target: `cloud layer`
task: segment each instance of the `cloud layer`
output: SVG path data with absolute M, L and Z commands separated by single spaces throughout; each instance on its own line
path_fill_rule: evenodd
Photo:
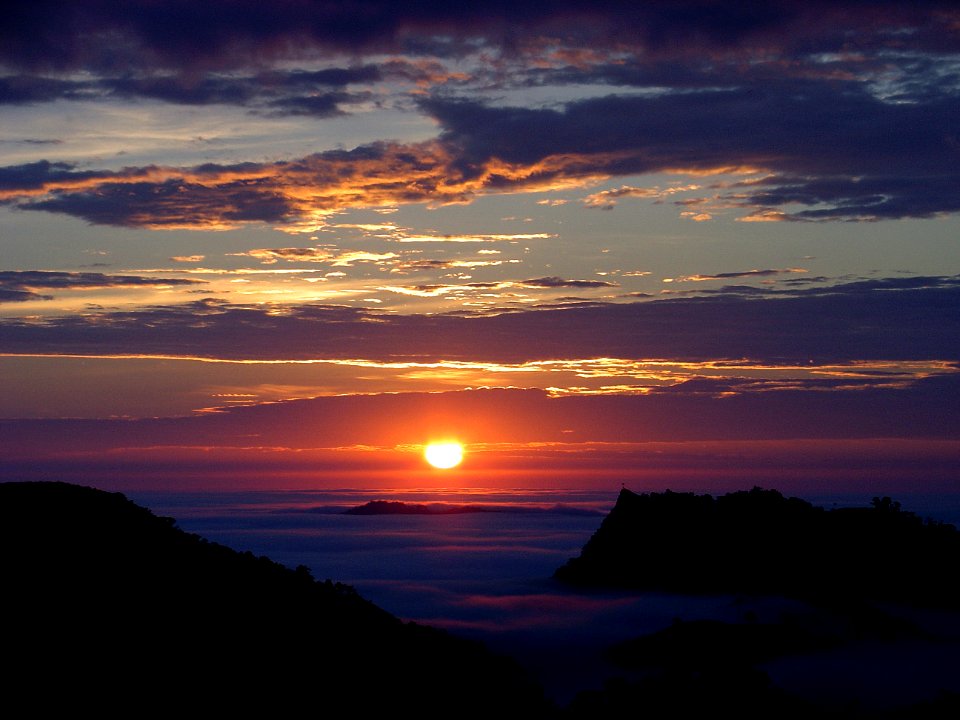
M 628 7 L 613 0 L 585 4 L 569 0 L 531 5 L 493 0 L 481 8 L 428 1 L 398 4 L 385 0 L 363 0 L 347 4 L 312 3 L 284 0 L 267 6 L 247 0 L 198 4 L 182 0 L 157 5 L 148 1 L 90 0 L 82 8 L 61 0 L 28 2 L 18 0 L 7 5 L 0 58 L 11 67 L 37 69 L 144 67 L 233 67 L 250 56 L 263 59 L 345 51 L 386 52 L 406 51 L 453 56 L 470 53 L 479 41 L 498 47 L 508 44 L 517 53 L 543 47 L 544 38 L 572 38 L 579 42 L 594 41 L 592 47 L 635 46 L 657 56 L 698 48 L 721 51 L 761 42 L 774 47 L 823 49 L 835 46 L 854 30 L 862 35 L 857 48 L 901 47 L 904 27 L 914 30 L 913 45 L 941 51 L 955 35 L 955 7 L 950 2 L 875 2 L 845 4 L 783 0 L 743 8 L 712 0 L 638 4 Z
M 203 281 L 173 278 L 160 278 L 126 275 L 112 275 L 95 272 L 19 271 L 0 271 L 0 303 L 33 300 L 51 300 L 54 296 L 36 292 L 42 290 L 62 290 L 133 287 L 163 287 L 204 284 Z
M 544 359 L 621 358 L 666 358 L 692 361 L 746 358 L 756 361 L 814 363 L 866 360 L 960 360 L 960 319 L 954 311 L 960 303 L 960 277 L 917 277 L 860 281 L 824 287 L 774 288 L 747 293 L 737 288 L 720 289 L 713 295 L 621 304 L 595 304 L 558 309 L 536 308 L 493 315 L 398 315 L 331 305 L 303 305 L 284 308 L 242 305 L 207 299 L 188 304 L 38 320 L 7 319 L 0 321 L 5 351 L 19 354 L 42 353 L 139 354 L 236 359 L 366 359 L 384 361 L 443 359 L 516 363 Z M 553 286 L 581 282 L 541 277 L 524 283 Z
M 643 4 L 558 2 L 519 7 L 514 3 L 485 3 L 482 11 L 433 2 L 275 3 L 268 13 L 254 3 L 119 3 L 103 0 L 77 8 L 68 2 L 12 3 L 0 39 L 0 61 L 10 74 L 0 78 L 0 103 L 28 105 L 59 100 L 94 102 L 156 101 L 196 106 L 232 104 L 262 115 L 336 116 L 368 102 L 419 111 L 440 125 L 438 138 L 414 143 L 382 140 L 292 160 L 99 171 L 53 160 L 0 168 L 0 197 L 16 207 L 68 214 L 98 224 L 155 228 L 229 228 L 256 222 L 313 230 L 327 215 L 348 208 L 418 203 L 461 203 L 486 194 L 569 188 L 603 179 L 669 172 L 699 176 L 740 173 L 741 182 L 686 184 L 664 189 L 626 186 L 585 196 L 586 207 L 610 208 L 624 197 L 681 203 L 692 220 L 709 221 L 719 209 L 746 221 L 856 221 L 930 217 L 960 211 L 960 56 L 960 14 L 950 2 L 769 3 L 743 10 L 712 0 Z M 498 92 L 575 85 L 583 97 L 539 105 L 493 101 Z M 335 64 L 342 50 L 354 53 L 354 64 Z M 674 193 L 698 191 L 702 197 L 669 200 Z

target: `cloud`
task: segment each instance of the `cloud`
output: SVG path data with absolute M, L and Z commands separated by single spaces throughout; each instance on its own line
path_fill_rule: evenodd
M 265 248 L 227 254 L 234 256 L 246 256 L 254 258 L 265 264 L 273 264 L 280 260 L 291 262 L 320 262 L 329 264 L 335 267 L 348 267 L 358 262 L 370 262 L 379 263 L 399 257 L 396 253 L 375 253 L 363 251 L 350 251 L 338 253 L 328 249 L 318 247 L 306 248 L 290 247 L 286 248 Z
M 751 295 L 729 292 L 628 303 L 596 303 L 566 307 L 516 309 L 489 315 L 397 315 L 350 307 L 313 305 L 283 307 L 234 304 L 211 300 L 123 312 L 116 311 L 35 321 L 11 318 L 0 320 L 6 353 L 88 353 L 91 347 L 104 354 L 129 354 L 131 347 L 144 354 L 233 359 L 279 359 L 463 360 L 514 363 L 539 360 L 593 357 L 628 358 L 666 358 L 691 361 L 744 358 L 769 362 L 818 363 L 864 360 L 960 360 L 960 318 L 953 310 L 960 302 L 960 276 L 891 278 L 850 282 L 826 286 L 766 289 Z
M 411 286 L 386 286 L 379 289 L 395 293 L 420 297 L 437 297 L 452 294 L 462 297 L 464 293 L 477 290 L 496 291 L 512 288 L 541 289 L 571 288 L 597 288 L 618 287 L 617 283 L 592 280 L 570 280 L 557 277 L 544 277 L 524 280 L 506 280 L 494 282 L 476 282 L 457 284 L 426 284 Z M 558 300 L 580 301 L 580 298 L 559 298 Z M 490 264 L 499 264 L 504 261 L 495 261 L 491 263 L 476 263 L 481 265 Z M 507 294 L 500 297 L 511 297 Z M 429 268 L 437 268 L 433 264 Z M 408 267 L 405 262 L 402 267 Z M 484 296 L 490 296 L 488 291 Z
M 416 259 L 414 260 L 406 260 L 398 263 L 392 272 L 423 271 L 465 268 L 467 269 L 481 267 L 499 266 L 505 264 L 518 264 L 522 261 L 518 259 L 486 260 L 460 259 Z
M 403 232 L 399 232 L 389 239 L 404 243 L 477 243 L 500 242 L 512 242 L 525 240 L 548 239 L 557 235 L 544 233 L 508 234 L 446 234 L 442 235 L 424 234 L 407 234 Z
M 954 129 L 960 124 L 960 94 L 944 93 L 916 102 L 892 102 L 877 96 L 866 84 L 849 81 L 824 82 L 805 79 L 771 79 L 748 86 L 635 96 L 605 96 L 570 102 L 560 108 L 522 108 L 435 97 L 422 100 L 419 106 L 441 124 L 438 139 L 409 144 L 383 142 L 315 154 L 293 161 L 179 168 L 142 167 L 113 172 L 79 169 L 65 163 L 43 162 L 0 168 L 0 198 L 20 208 L 67 213 L 94 223 L 141 227 L 225 229 L 258 222 L 312 231 L 332 214 L 351 207 L 381 207 L 412 203 L 463 203 L 482 195 L 577 187 L 603 178 L 658 172 L 702 174 L 752 172 L 750 181 L 719 188 L 718 205 L 743 210 L 742 220 L 786 221 L 871 220 L 929 216 L 960 211 L 960 155 Z M 399 242 L 488 242 L 549 236 L 537 235 L 403 235 Z M 628 186 L 592 196 L 600 207 L 617 197 L 649 194 L 655 191 Z M 680 189 L 655 190 L 660 196 Z
M 583 199 L 584 205 L 589 208 L 597 208 L 607 210 L 614 209 L 617 200 L 624 197 L 632 197 L 648 199 L 653 199 L 659 202 L 671 195 L 678 193 L 701 189 L 701 185 L 691 184 L 685 186 L 671 187 L 663 189 L 658 187 L 644 188 L 624 185 L 619 188 L 602 191 L 593 194 Z
M 282 3 L 268 13 L 253 3 L 166 4 L 162 10 L 146 0 L 122 4 L 94 0 L 83 7 L 15 1 L 0 32 L 0 59 L 11 74 L 0 79 L 0 103 L 140 98 L 193 105 L 232 104 L 263 113 L 330 117 L 376 97 L 350 85 L 412 81 L 421 95 L 418 107 L 440 123 L 439 143 L 365 145 L 347 153 L 314 155 L 289 163 L 264 163 L 253 175 L 225 168 L 131 169 L 122 180 L 103 173 L 83 174 L 61 165 L 40 185 L 12 185 L 11 201 L 28 208 L 64 212 L 97 223 L 134 226 L 229 228 L 253 221 L 315 227 L 324 215 L 348 207 L 464 202 L 483 194 L 568 188 L 615 177 L 676 170 L 696 175 L 751 169 L 765 172 L 766 179 L 720 193 L 718 204 L 743 209 L 742 221 L 852 221 L 934 216 L 958 211 L 958 126 L 960 107 L 953 64 L 960 19 L 950 3 L 834 3 L 778 1 L 744 9 L 714 0 L 644 4 L 625 10 L 620 2 L 577 3 L 569 0 L 532 7 L 497 1 L 478 8 L 365 0 L 347 5 Z M 545 107 L 492 106 L 479 101 L 493 87 L 523 88 L 548 82 L 626 91 Z M 696 186 L 664 189 L 623 186 L 586 197 L 587 207 L 612 208 L 618 198 L 637 197 L 655 200 Z M 314 69 L 346 54 L 355 64 Z M 705 210 L 685 216 L 699 222 L 714 217 Z M 55 33 L 46 22 L 53 13 L 58 19 Z M 452 72 L 446 63 L 455 59 L 463 71 Z M 451 96 L 450 85 L 462 90 L 464 97 Z M 71 176 L 58 185 L 55 174 Z
M 516 284 L 523 287 L 536 288 L 593 288 L 616 287 L 619 285 L 614 282 L 595 280 L 575 280 L 565 279 L 554 276 L 550 276 L 519 281 Z
M 194 170 L 194 182 L 186 180 L 183 172 L 153 167 L 129 168 L 119 171 L 77 171 L 72 164 L 41 161 L 23 165 L 0 168 L 0 201 L 37 197 L 42 198 L 18 205 L 25 209 L 61 212 L 83 218 L 93 223 L 170 229 L 196 227 L 224 229 L 248 222 L 280 221 L 293 212 L 289 201 L 258 178 L 256 164 L 249 164 L 227 167 L 200 166 Z
M 51 102 L 57 100 L 78 100 L 88 98 L 92 95 L 90 84 L 86 82 L 64 80 L 39 76 L 21 75 L 0 77 L 0 105 L 10 105 L 29 104 L 43 102 Z
M 78 170 L 68 163 L 39 162 L 0 168 L 0 198 L 23 209 L 65 213 L 99 224 L 167 229 L 228 229 L 251 223 L 281 223 L 289 229 L 315 230 L 329 215 L 349 207 L 380 207 L 405 202 L 463 202 L 474 191 L 446 174 L 447 159 L 442 148 L 430 142 L 413 145 L 376 143 L 345 151 L 329 151 L 290 162 L 262 163 L 241 163 L 233 165 L 206 164 L 190 168 L 132 167 L 118 172 Z M 459 241 L 455 238 L 433 237 L 410 241 Z M 491 237 L 458 240 L 469 242 L 496 241 Z
M 197 255 L 181 256 L 174 256 L 169 258 L 172 262 L 185 263 L 192 263 L 199 262 L 203 261 L 206 257 L 205 255 L 195 254 Z
M 772 210 L 758 210 L 740 220 L 747 221 L 781 221 L 878 220 L 908 217 L 930 217 L 960 211 L 960 174 L 943 174 L 936 171 L 927 176 L 826 177 L 812 180 L 787 176 L 777 176 L 766 179 L 762 184 L 770 189 L 755 189 L 741 202 L 749 206 L 763 206 L 803 205 L 812 208 L 788 213 Z M 950 136 L 944 135 L 943 150 L 952 154 L 956 158 L 960 157 L 960 146 L 950 151 Z M 903 157 L 895 160 L 901 166 L 908 160 L 905 152 Z M 950 111 L 956 117 L 957 109 L 952 107 Z
M 422 284 L 424 285 L 406 286 L 384 286 L 378 289 L 388 292 L 417 297 L 440 297 L 452 293 L 460 293 L 471 288 L 466 285 L 452 285 L 430 284 Z
M 31 300 L 53 300 L 53 295 L 45 295 L 34 292 L 39 289 L 62 290 L 109 288 L 119 287 L 162 287 L 204 284 L 204 281 L 172 278 L 158 278 L 124 275 L 108 275 L 100 273 L 86 272 L 22 271 L 0 271 L 0 302 L 15 302 Z
M 196 106 L 215 105 L 233 105 L 270 115 L 304 115 L 322 118 L 345 114 L 342 106 L 370 100 L 370 93 L 344 90 L 349 84 L 374 82 L 382 79 L 378 67 L 371 65 L 345 68 L 333 67 L 316 71 L 292 70 L 276 70 L 249 75 L 186 72 L 176 73 L 147 73 L 87 78 L 81 80 L 23 74 L 0 77 L 0 105 L 19 105 L 58 101 L 152 100 L 175 104 Z
M 951 4 L 936 2 L 898 3 L 881 0 L 848 8 L 847 4 L 785 0 L 736 7 L 718 0 L 640 4 L 627 8 L 613 0 L 585 3 L 568 0 L 532 5 L 492 0 L 481 7 L 435 3 L 396 3 L 389 0 L 368 0 L 346 4 L 283 2 L 268 7 L 246 0 L 225 5 L 218 3 L 169 2 L 160 7 L 146 0 L 121 3 L 91 0 L 79 8 L 69 3 L 12 1 L 0 34 L 0 58 L 7 67 L 35 70 L 142 68 L 235 68 L 251 62 L 349 53 L 408 53 L 414 56 L 463 57 L 482 49 L 510 49 L 515 55 L 554 54 L 569 68 L 581 67 L 593 57 L 586 51 L 613 47 L 631 49 L 661 60 L 697 49 L 707 58 L 759 48 L 795 53 L 838 48 L 855 35 L 858 49 L 898 48 L 909 38 L 912 46 L 939 52 L 954 47 L 956 14 Z M 57 17 L 56 27 L 51 27 L 49 17 Z
M 740 278 L 768 277 L 794 273 L 804 273 L 808 270 L 801 268 L 783 268 L 781 269 L 769 269 L 734 272 L 719 273 L 710 275 L 706 274 L 698 274 L 673 278 L 664 278 L 663 282 L 699 282 Z
M 858 3 L 853 13 L 844 4 L 777 2 L 747 11 L 709 0 L 676 4 L 656 3 L 624 12 L 622 4 L 562 2 L 524 10 L 502 2 L 476 9 L 398 6 L 373 0 L 341 7 L 284 3 L 268 16 L 245 2 L 213 11 L 178 2 L 161 13 L 146 0 L 118 9 L 111 3 L 91 2 L 82 14 L 69 7 L 58 13 L 58 32 L 51 34 L 32 5 L 16 2 L 0 35 L 0 56 L 13 74 L 0 78 L 0 103 L 32 103 L 58 99 L 91 100 L 144 99 L 193 105 L 232 104 L 265 114 L 337 115 L 352 103 L 384 100 L 428 115 L 439 127 L 438 138 L 415 143 L 381 142 L 284 161 L 186 167 L 133 167 L 111 173 L 49 161 L 0 169 L 0 199 L 21 208 L 66 213 L 94 223 L 137 227 L 226 229 L 257 222 L 310 231 L 346 207 L 392 208 L 411 203 L 463 203 L 486 194 L 572 189 L 620 177 L 670 172 L 702 177 L 750 173 L 749 181 L 716 183 L 710 206 L 683 211 L 692 221 L 709 221 L 717 208 L 738 211 L 740 221 L 872 221 L 958 212 L 960 103 L 953 57 L 960 21 L 948 4 Z M 484 102 L 494 88 L 569 81 L 591 89 L 589 97 L 546 106 Z M 700 185 L 628 186 L 598 191 L 583 200 L 588 207 L 610 208 L 623 197 L 660 201 Z M 487 242 L 495 235 L 395 237 L 404 242 Z M 348 46 L 355 65 L 315 68 L 341 57 Z M 447 66 L 454 60 L 467 70 L 457 80 Z M 414 90 L 392 87 L 400 79 L 418 84 Z
M 5 287 L 0 283 L 0 303 L 5 302 L 23 302 L 33 300 L 53 300 L 53 295 L 42 295 L 29 290 L 22 290 Z
M 331 117 L 344 114 L 341 105 L 346 102 L 351 101 L 355 102 L 360 100 L 359 96 L 342 93 L 327 93 L 301 97 L 285 98 L 271 101 L 268 106 L 274 114 L 283 115 L 295 115 L 310 116 L 322 118 Z
M 441 138 L 464 177 L 484 177 L 484 187 L 506 191 L 522 188 L 537 167 L 537 181 L 663 172 L 718 173 L 748 169 L 768 171 L 769 176 L 761 182 L 744 183 L 720 195 L 721 202 L 753 210 L 766 219 L 851 220 L 924 217 L 958 210 L 960 178 L 955 128 L 960 121 L 960 95 L 946 94 L 918 103 L 885 102 L 859 83 L 771 80 L 747 87 L 643 96 L 610 96 L 570 102 L 561 110 L 488 106 L 463 100 L 429 99 L 422 104 L 443 126 Z M 622 193 L 648 195 L 654 192 L 626 186 Z M 608 196 L 592 196 L 597 207 L 610 206 Z M 797 204 L 814 206 L 796 211 L 779 209 Z M 496 175 L 494 165 L 511 170 Z
M 652 451 L 648 464 L 637 462 L 638 447 L 591 449 L 583 443 L 631 444 L 669 442 L 790 441 L 789 463 L 797 472 L 806 469 L 812 447 L 803 440 L 859 440 L 869 452 L 844 456 L 843 446 L 835 446 L 831 472 L 864 479 L 917 477 L 915 460 L 921 459 L 919 479 L 929 482 L 955 482 L 957 442 L 960 438 L 960 418 L 954 411 L 960 391 L 956 374 L 922 380 L 908 388 L 818 392 L 791 390 L 739 394 L 718 399 L 707 393 L 663 393 L 650 395 L 549 397 L 545 392 L 519 389 L 333 396 L 228 408 L 218 412 L 187 417 L 132 420 L 0 420 L 0 472 L 6 477 L 37 472 L 31 463 L 42 457 L 44 473 L 60 469 L 71 475 L 88 464 L 113 470 L 128 465 L 167 474 L 166 481 L 179 464 L 194 459 L 198 470 L 223 473 L 234 483 L 233 466 L 247 474 L 276 466 L 272 463 L 301 464 L 314 478 L 323 468 L 315 454 L 318 449 L 361 445 L 383 448 L 418 445 L 433 434 L 455 431 L 463 442 L 480 446 L 510 443 L 509 467 L 515 472 L 552 464 L 577 474 L 611 466 L 622 477 L 635 477 L 642 467 L 657 477 L 671 462 Z M 752 456 L 765 448 L 753 445 L 751 452 L 731 463 L 729 447 L 686 448 L 686 453 L 703 454 L 704 477 L 717 480 L 720 467 L 742 479 Z M 892 466 L 898 443 L 912 439 L 923 443 Z M 495 454 L 474 454 L 482 477 L 487 477 Z M 761 470 L 782 472 L 785 446 Z M 525 444 L 538 451 L 534 463 L 522 453 Z

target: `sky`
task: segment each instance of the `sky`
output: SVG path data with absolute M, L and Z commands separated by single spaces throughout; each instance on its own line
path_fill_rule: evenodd
M 619 486 L 761 485 L 960 491 L 960 10 L 952 2 L 543 2 L 307 2 L 93 0 L 83 3 L 13 0 L 0 23 L 0 479 L 74 479 L 117 489 L 432 485 Z M 419 457 L 422 444 L 440 438 L 465 442 L 467 459 L 454 471 L 433 471 Z

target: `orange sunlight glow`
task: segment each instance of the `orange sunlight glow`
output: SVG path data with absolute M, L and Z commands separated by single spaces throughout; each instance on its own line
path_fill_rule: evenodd
M 424 448 L 424 456 L 427 462 L 436 469 L 450 469 L 460 464 L 463 458 L 463 446 L 459 442 L 453 441 L 445 441 L 441 442 L 432 442 L 427 444 Z

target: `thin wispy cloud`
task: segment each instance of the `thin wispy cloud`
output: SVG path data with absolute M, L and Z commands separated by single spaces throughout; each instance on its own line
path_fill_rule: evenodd
M 381 263 L 398 257 L 397 253 L 375 253 L 363 251 L 353 251 L 337 252 L 330 249 L 318 247 L 303 248 L 293 247 L 285 248 L 263 248 L 228 254 L 235 256 L 244 256 L 253 258 L 264 264 L 274 264 L 279 261 L 296 262 L 325 263 L 335 267 L 349 267 L 356 263 L 361 262 Z
M 145 287 L 156 288 L 202 284 L 205 281 L 179 278 L 157 278 L 146 276 L 114 275 L 92 272 L 20 271 L 0 271 L 0 302 L 17 302 L 31 300 L 52 300 L 54 295 L 37 291 L 60 291 L 117 288 Z
M 711 274 L 698 274 L 678 277 L 676 278 L 665 278 L 662 282 L 700 282 L 744 278 L 764 278 L 796 273 L 804 273 L 808 270 L 801 268 L 784 268 L 780 269 L 772 269 L 752 270 L 736 272 L 730 272 Z

